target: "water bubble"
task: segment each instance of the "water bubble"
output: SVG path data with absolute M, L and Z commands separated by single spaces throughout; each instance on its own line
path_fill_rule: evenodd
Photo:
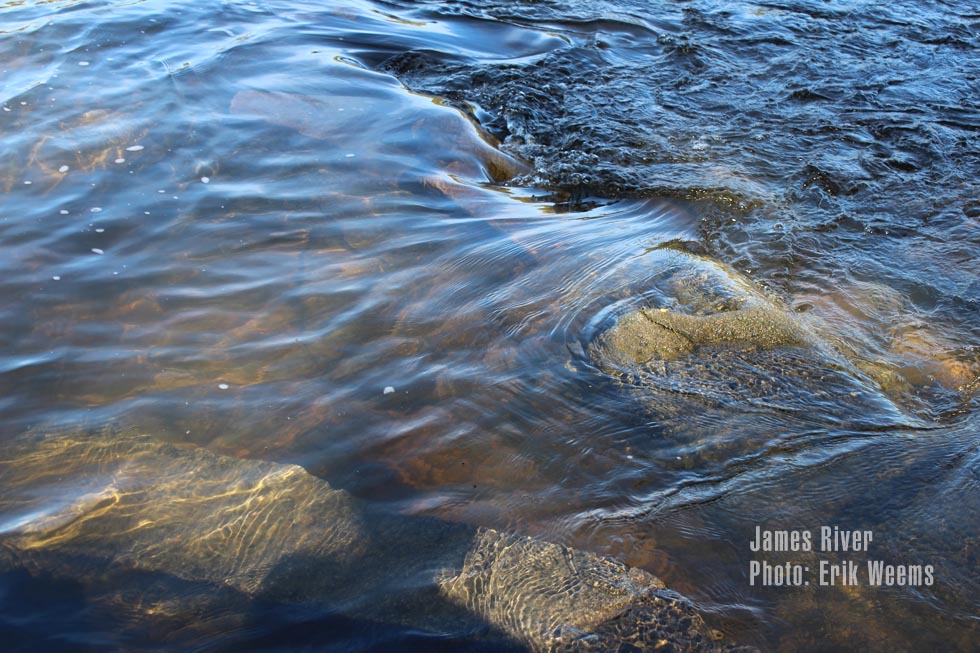
M 391 394 L 395 392 L 395 388 L 391 386 L 386 386 L 383 391 L 383 394 L 386 395 Z
M 78 62 L 79 67 L 80 66 L 89 66 L 90 64 L 90 62 L 86 61 L 82 61 Z
M 221 383 L 218 385 L 219 389 L 225 390 L 229 388 L 229 385 L 225 383 Z
M 96 254 L 101 255 L 105 254 L 104 253 L 104 250 L 97 248 L 92 248 L 91 251 Z
M 205 184 L 207 184 L 210 182 L 210 178 L 206 176 L 202 177 L 201 178 L 201 182 Z
M 134 152 L 143 150 L 145 146 L 139 145 L 133 145 L 126 148 L 126 151 Z
M 65 173 L 70 169 L 68 165 L 62 165 L 59 169 L 58 171 L 61 173 Z
M 113 161 L 117 164 L 119 164 L 123 163 L 127 160 L 124 158 L 118 158 Z
M 62 215 L 68 215 L 69 213 L 69 211 L 63 209 L 58 212 Z
M 52 275 L 52 280 L 58 281 L 61 280 L 61 277 L 57 275 L 53 276 Z

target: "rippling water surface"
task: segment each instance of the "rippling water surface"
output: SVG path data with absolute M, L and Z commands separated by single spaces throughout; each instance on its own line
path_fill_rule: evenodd
M 422 515 L 532 535 L 615 558 L 654 573 L 693 601 L 725 636 L 771 651 L 976 650 L 980 492 L 975 391 L 980 373 L 980 58 L 980 12 L 960 3 L 930 2 L 904 8 L 856 1 L 714 2 L 397 2 L 8 2 L 0 6 L 0 283 L 2 323 L 0 416 L 5 436 L 116 425 L 236 457 L 295 463 L 387 514 Z M 808 325 L 823 348 L 818 359 L 782 360 L 786 373 L 698 353 L 647 379 L 625 379 L 596 362 L 591 343 L 622 315 L 640 306 L 675 307 L 686 260 L 692 269 L 709 260 Z M 148 611 L 124 623 L 73 585 L 3 576 L 1 627 L 21 650 L 152 649 L 162 628 Z M 771 562 L 867 559 L 935 565 L 935 584 L 921 587 L 761 587 L 748 583 L 754 527 L 818 530 L 827 523 L 875 531 L 869 554 L 772 554 Z M 380 650 L 466 650 L 474 642 L 408 630 L 377 637 L 353 627 L 254 605 L 239 629 L 199 628 L 184 643 L 195 650 Z M 45 511 L 61 504 L 39 485 L 23 488 Z M 2 529 L 20 528 L 33 517 L 7 512 Z

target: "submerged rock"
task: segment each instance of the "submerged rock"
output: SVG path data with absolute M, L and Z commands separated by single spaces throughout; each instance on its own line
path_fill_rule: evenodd
M 673 361 L 706 347 L 733 348 L 740 350 L 768 350 L 780 347 L 807 347 L 815 344 L 815 337 L 803 322 L 751 285 L 750 281 L 728 267 L 701 256 L 685 251 L 681 245 L 668 244 L 653 251 L 651 263 L 662 270 L 655 280 L 649 301 L 653 303 L 625 313 L 610 328 L 599 334 L 592 346 L 593 358 L 607 371 L 623 368 L 650 366 L 658 362 Z
M 646 572 L 592 554 L 526 537 L 517 537 L 489 529 L 479 529 L 460 571 L 439 583 L 444 595 L 501 628 L 536 651 L 617 651 L 623 646 L 652 646 L 656 650 L 698 651 L 717 649 L 701 618 L 691 607 L 670 593 L 659 579 Z M 752 650 L 718 646 L 724 650 Z
M 954 351 L 941 348 L 942 338 L 925 323 L 900 310 L 901 300 L 885 288 L 854 288 L 818 298 L 808 296 L 796 304 L 806 310 L 794 310 L 766 294 L 740 273 L 707 257 L 687 251 L 682 244 L 670 243 L 651 252 L 651 264 L 661 268 L 645 305 L 624 314 L 596 337 L 590 348 L 593 361 L 603 370 L 634 385 L 650 389 L 663 388 L 700 395 L 703 399 L 729 400 L 735 405 L 787 397 L 804 409 L 807 401 L 818 398 L 828 415 L 860 414 L 883 415 L 897 423 L 919 424 L 914 415 L 923 414 L 918 397 L 927 386 L 937 386 L 967 397 L 977 373 L 976 361 L 954 357 Z M 891 298 L 888 312 L 874 320 L 866 316 L 867 306 L 878 305 L 883 294 Z M 864 333 L 886 327 L 896 334 L 879 346 L 875 341 L 877 334 Z
M 656 310 L 642 308 L 623 317 L 616 326 L 604 335 L 603 344 L 614 355 L 620 355 L 637 364 L 643 364 L 655 359 L 672 360 L 694 351 L 701 346 L 743 344 L 765 349 L 781 346 L 798 346 L 806 344 L 805 331 L 786 314 L 766 308 L 749 308 L 707 315 L 689 315 L 664 309 Z
M 148 605 L 167 606 L 168 619 L 185 604 L 197 611 L 214 602 L 265 600 L 289 604 L 312 604 L 360 620 L 439 632 L 471 633 L 490 626 L 490 636 L 538 651 L 616 650 L 623 645 L 686 651 L 734 650 L 717 643 L 697 612 L 650 574 L 589 553 L 528 538 L 422 518 L 372 514 L 369 507 L 296 466 L 223 457 L 201 449 L 162 444 L 144 435 L 109 434 L 53 436 L 26 441 L 8 451 L 0 465 L 2 526 L 0 530 L 0 566 L 5 571 L 25 569 L 31 573 L 75 580 L 92 587 L 110 587 L 117 602 L 121 586 L 137 587 L 125 593 L 129 602 L 141 600 L 139 575 L 173 579 L 184 594 L 179 602 L 169 599 L 156 580 L 147 587 Z
M 882 364 L 872 356 L 862 357 L 858 351 L 838 339 L 816 313 L 798 313 L 763 292 L 737 271 L 674 243 L 649 252 L 650 264 L 660 269 L 640 307 L 625 312 L 593 339 L 589 351 L 594 365 L 623 385 L 653 419 L 653 424 L 704 454 L 707 449 L 721 448 L 710 455 L 721 460 L 753 451 L 761 444 L 807 428 L 876 428 L 925 425 L 923 421 L 904 408 L 902 395 L 893 392 Z
M 800 318 L 755 287 L 751 281 L 727 266 L 686 250 L 685 243 L 668 243 L 651 252 L 656 259 L 650 262 L 663 270 L 655 280 L 654 306 L 643 306 L 622 316 L 615 325 L 599 335 L 593 348 L 595 359 L 611 361 L 620 366 L 648 365 L 658 361 L 672 361 L 705 347 L 735 348 L 742 350 L 769 350 L 781 347 L 826 347 Z

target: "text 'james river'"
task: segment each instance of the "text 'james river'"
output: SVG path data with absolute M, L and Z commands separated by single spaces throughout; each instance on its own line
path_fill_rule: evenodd
M 815 533 L 810 530 L 768 530 L 756 525 L 754 537 L 748 544 L 751 552 L 778 553 L 790 552 L 804 554 L 797 560 L 751 560 L 749 566 L 749 583 L 753 586 L 806 586 L 812 584 L 819 586 L 932 586 L 934 582 L 934 566 L 930 564 L 901 564 L 867 557 L 875 538 L 872 530 L 849 530 L 834 526 L 821 526 Z M 841 554 L 865 554 L 861 557 L 842 558 Z

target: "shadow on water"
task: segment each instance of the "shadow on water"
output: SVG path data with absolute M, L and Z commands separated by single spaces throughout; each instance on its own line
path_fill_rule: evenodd
M 7 435 L 123 423 L 167 441 L 239 458 L 294 463 L 362 499 L 382 516 L 404 515 L 526 534 L 596 553 L 654 573 L 693 601 L 728 636 L 777 651 L 971 649 L 976 631 L 976 398 L 980 364 L 977 300 L 977 120 L 967 109 L 977 92 L 977 17 L 954 7 L 884 8 L 865 3 L 718 3 L 702 0 L 656 9 L 627 0 L 570 3 L 448 2 L 189 4 L 10 3 L 2 8 L 0 127 L 6 155 L 0 163 L 1 415 Z M 172 626 L 206 650 L 301 648 L 459 650 L 485 645 L 468 633 L 437 636 L 312 609 L 295 613 L 229 592 L 217 601 L 240 621 L 170 624 L 92 607 L 79 586 L 52 579 L 35 584 L 16 571 L 4 575 L 3 628 L 26 649 L 43 636 L 50 650 L 121 645 L 147 649 Z M 748 583 L 754 528 L 811 530 L 834 524 L 875 532 L 869 552 L 772 552 L 769 562 L 933 564 L 936 584 L 916 587 L 760 587 Z M 674 330 L 643 361 L 605 355 L 595 343 L 645 310 Z M 126 579 L 118 605 L 158 604 L 182 590 L 151 574 Z M 774 345 L 737 331 L 737 312 L 753 325 L 789 324 L 794 336 Z

